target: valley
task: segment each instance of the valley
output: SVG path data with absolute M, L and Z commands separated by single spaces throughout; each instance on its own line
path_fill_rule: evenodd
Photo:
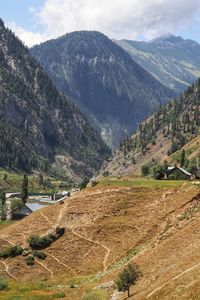
M 150 40 L 155 34 L 154 26 L 148 31 L 146 23 L 143 31 L 148 32 L 148 37 L 141 31 L 139 36 L 134 32 L 141 23 L 134 23 L 135 28 L 129 36 L 125 29 L 123 38 L 119 33 L 117 27 L 120 16 L 113 14 L 115 34 L 109 35 L 109 30 L 99 31 L 99 27 L 90 28 L 89 21 L 70 32 L 65 26 L 72 18 L 67 14 L 61 26 L 56 5 L 67 5 L 70 1 L 45 1 L 45 9 L 49 8 L 51 12 L 46 15 L 29 6 L 30 24 L 38 20 L 31 32 L 24 30 L 13 23 L 0 19 L 0 300 L 128 300 L 200 300 L 200 109 L 200 43 L 169 33 Z M 16 36 L 20 31 L 20 36 L 32 38 L 30 49 Z M 53 31 L 44 16 L 52 16 L 55 12 Z M 125 4 L 120 14 L 125 17 L 129 12 Z M 72 2 L 69 10 L 78 10 L 78 3 Z M 77 13 L 75 21 L 82 22 L 81 16 Z M 156 18 L 150 17 L 153 24 L 160 16 L 159 12 Z M 163 34 L 160 25 L 157 33 Z M 82 1 L 80 7 L 84 6 L 87 1 Z M 95 9 L 94 20 L 98 21 Z M 35 33 L 40 26 L 41 32 Z M 6 24 L 12 27 L 12 32 Z M 137 35 L 138 41 L 133 40 Z

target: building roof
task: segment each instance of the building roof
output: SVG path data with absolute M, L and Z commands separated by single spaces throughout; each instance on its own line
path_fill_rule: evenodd
M 37 211 L 38 210 L 47 206 L 48 205 L 44 205 L 39 203 L 26 203 L 25 205 L 33 212 Z
M 6 198 L 6 199 L 13 198 L 20 198 L 21 197 L 21 193 L 19 192 L 15 192 L 11 193 L 7 193 L 5 194 Z
M 188 176 L 192 176 L 193 175 L 186 170 L 180 167 L 168 167 L 167 171 L 169 172 L 177 169 L 181 171 L 183 173 Z

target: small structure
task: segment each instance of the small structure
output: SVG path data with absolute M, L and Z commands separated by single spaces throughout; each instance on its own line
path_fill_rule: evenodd
M 31 213 L 36 211 L 44 207 L 46 207 L 46 205 L 42 205 L 38 203 L 27 203 L 22 206 L 17 208 L 13 211 L 12 212 L 12 219 L 18 220 L 23 218 L 31 214 Z
M 68 191 L 62 191 L 64 192 L 53 193 L 55 194 L 51 195 L 51 201 L 56 201 L 62 199 L 66 197 L 70 197 L 70 192 Z
M 19 192 L 15 192 L 13 193 L 7 193 L 5 194 L 6 198 L 7 199 L 20 198 L 21 198 L 21 193 Z
M 165 171 L 164 175 L 164 179 L 181 180 L 190 180 L 192 176 L 193 175 L 186 170 L 180 167 L 167 167 L 169 168 Z
M 199 169 L 195 171 L 195 177 L 196 179 L 200 179 L 200 169 Z

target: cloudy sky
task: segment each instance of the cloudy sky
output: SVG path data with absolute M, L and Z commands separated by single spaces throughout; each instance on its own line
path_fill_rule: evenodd
M 48 39 L 57 37 L 71 31 L 80 30 L 97 30 L 103 32 L 111 38 L 119 39 L 123 38 L 141 40 L 148 40 L 167 33 L 172 33 L 176 35 L 181 35 L 185 38 L 190 38 L 200 42 L 200 0 L 102 0 L 0 0 L 0 7 L 1 17 L 5 23 L 9 27 L 29 46 L 39 43 Z

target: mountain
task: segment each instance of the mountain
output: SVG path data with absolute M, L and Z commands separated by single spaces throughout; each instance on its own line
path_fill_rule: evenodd
M 183 91 L 197 79 L 200 75 L 200 44 L 192 40 L 188 39 L 186 40 L 181 37 L 168 34 L 148 42 L 141 42 L 128 40 L 114 41 L 129 53 L 135 61 L 145 68 L 149 72 L 164 85 L 172 89 L 178 94 Z
M 161 104 L 167 102 L 169 98 L 173 95 L 172 91 L 162 85 L 140 66 L 132 60 L 129 54 L 104 35 L 98 32 L 88 31 L 80 31 L 67 34 L 57 39 L 45 42 L 30 49 L 30 53 L 34 56 L 47 72 L 59 90 L 64 94 L 70 97 L 93 122 L 100 131 L 102 135 L 108 144 L 116 146 L 121 138 L 134 130 L 139 122 L 145 118 Z
M 91 176 L 101 165 L 103 160 L 109 151 L 95 130 L 93 130 L 81 112 L 65 97 L 61 95 L 55 87 L 42 67 L 30 56 L 29 51 L 14 35 L 10 30 L 6 29 L 2 20 L 0 22 L 0 166 L 6 168 L 21 170 L 29 172 L 35 169 L 39 169 L 54 175 L 68 176 L 79 180 L 86 176 Z
M 199 149 L 200 127 L 200 79 L 198 79 L 195 84 L 189 87 L 181 96 L 165 105 L 161 106 L 158 111 L 144 122 L 140 124 L 138 129 L 132 137 L 126 139 L 121 143 L 120 148 L 115 151 L 112 156 L 104 165 L 101 171 L 101 174 L 110 174 L 114 175 L 135 173 L 136 174 L 140 174 L 142 165 L 153 166 L 166 160 L 174 164 L 180 164 L 182 148 L 185 150 L 184 167 L 191 171 L 197 168 L 200 157 Z

